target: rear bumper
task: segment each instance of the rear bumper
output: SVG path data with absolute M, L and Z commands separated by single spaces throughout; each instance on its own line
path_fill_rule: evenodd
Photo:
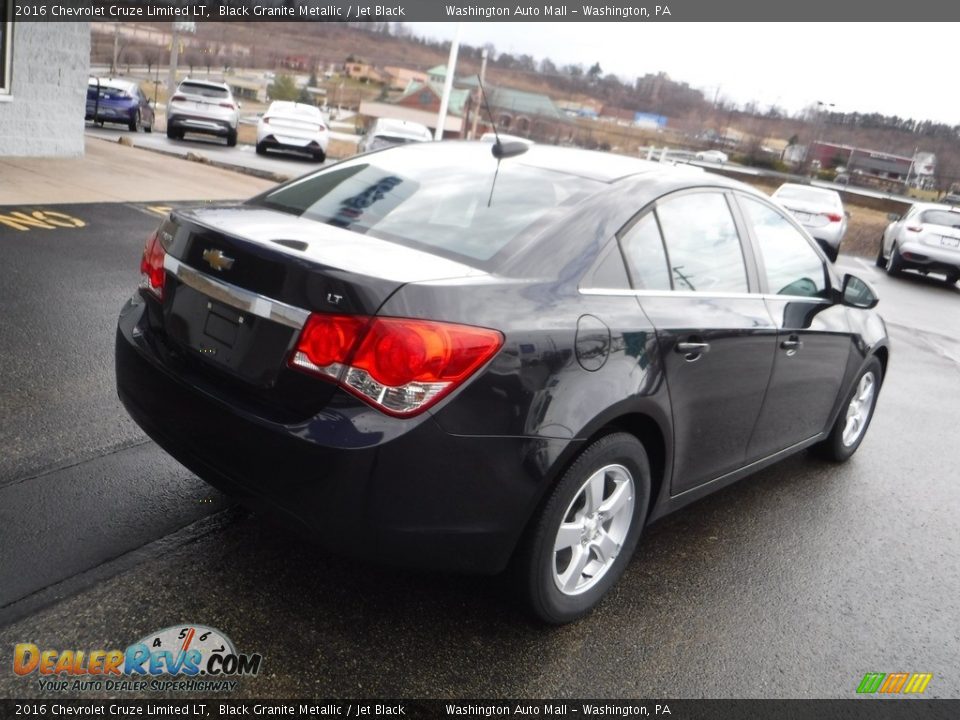
M 932 272 L 940 272 L 948 274 L 960 272 L 960 250 L 951 250 L 916 242 L 907 242 L 897 247 L 906 267 L 926 270 Z
M 169 128 L 187 132 L 211 134 L 221 136 L 225 136 L 236 130 L 236 126 L 225 120 L 197 117 L 185 115 L 173 115 L 168 118 L 167 123 Z
M 288 426 L 255 418 L 187 383 L 163 367 L 145 334 L 133 334 L 143 313 L 143 300 L 129 302 L 121 315 L 116 338 L 116 376 L 119 397 L 132 417 L 160 446 L 204 480 L 255 509 L 271 511 L 307 530 L 325 547 L 335 552 L 411 567 L 492 574 L 504 569 L 549 480 L 544 458 L 558 456 L 569 441 L 505 437 L 463 437 L 445 433 L 430 416 L 415 421 L 392 419 L 370 410 L 384 431 L 372 426 L 369 412 L 353 415 L 332 408 L 301 424 Z M 400 422 L 406 427 L 387 427 Z

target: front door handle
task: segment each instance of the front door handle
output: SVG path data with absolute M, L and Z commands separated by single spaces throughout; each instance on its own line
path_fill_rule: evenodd
M 786 350 L 786 354 L 790 356 L 794 355 L 803 346 L 803 342 L 796 336 L 791 336 L 786 340 L 782 341 L 780 344 L 781 349 Z
M 675 348 L 675 352 L 679 353 L 684 355 L 686 360 L 691 362 L 698 359 L 704 353 L 708 352 L 710 348 L 710 344 L 706 342 L 681 342 L 676 344 Z

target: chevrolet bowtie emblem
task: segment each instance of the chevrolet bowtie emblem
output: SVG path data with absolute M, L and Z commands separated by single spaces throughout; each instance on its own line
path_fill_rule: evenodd
M 208 249 L 203 252 L 202 258 L 213 268 L 218 271 L 231 268 L 234 263 L 234 259 L 225 255 L 218 249 Z

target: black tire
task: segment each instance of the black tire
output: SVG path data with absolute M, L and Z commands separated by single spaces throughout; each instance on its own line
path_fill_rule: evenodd
M 643 527 L 650 499 L 650 469 L 644 446 L 632 434 L 615 433 L 603 437 L 586 448 L 564 474 L 529 527 L 516 556 L 514 566 L 519 588 L 530 609 L 539 619 L 552 624 L 568 623 L 589 612 L 621 576 L 632 556 Z M 632 498 L 625 498 L 621 510 L 605 520 L 587 507 L 588 497 L 585 488 L 596 476 L 603 490 L 597 510 L 613 497 L 617 488 L 628 494 L 632 480 Z M 554 550 L 564 521 L 580 524 L 581 540 L 559 550 Z M 613 541 L 606 565 L 598 552 L 605 539 L 611 540 L 620 536 L 619 546 Z M 558 587 L 566 572 L 573 581 L 570 593 Z M 571 566 L 577 557 L 586 558 L 575 571 Z M 595 568 L 592 577 L 588 568 L 599 563 Z M 579 581 L 583 581 L 582 590 L 575 587 Z
M 887 261 L 883 254 L 883 237 L 881 236 L 878 249 L 877 257 L 875 263 L 877 267 L 882 269 L 887 267 Z
M 836 462 L 844 462 L 854 454 L 863 440 L 870 425 L 883 379 L 881 362 L 875 357 L 871 357 L 857 377 L 846 397 L 836 420 L 827 438 L 812 448 L 819 457 Z M 848 411 L 856 397 L 862 394 L 862 382 L 869 373 L 873 378 L 872 393 L 866 408 L 865 419 L 861 422 L 855 438 L 850 443 L 844 442 L 844 431 L 847 427 Z
M 945 281 L 946 285 L 955 285 L 960 279 L 960 273 L 951 273 L 946 276 Z
M 839 253 L 839 247 L 835 248 L 828 246 L 825 250 L 827 256 L 831 263 L 835 263 L 838 257 Z
M 226 138 L 226 142 L 228 147 L 235 147 L 237 144 L 237 130 L 229 130 Z
M 150 125 L 145 125 L 143 129 L 145 133 L 152 133 L 153 131 L 153 126 L 152 124 Z
M 141 116 L 138 110 L 133 119 L 128 124 L 128 129 L 132 132 L 139 132 L 142 128 L 142 123 Z
M 887 274 L 891 276 L 899 276 L 902 272 L 904 268 L 904 264 L 895 242 L 892 246 L 890 257 L 887 264 Z
M 321 150 L 313 153 L 313 160 L 321 163 L 325 161 L 326 157 L 325 152 Z
M 169 139 L 182 139 L 182 133 L 179 133 L 175 128 L 168 126 L 166 130 L 166 134 Z
M 267 155 L 267 150 L 266 145 L 262 142 L 258 142 L 255 148 L 257 154 L 262 155 Z

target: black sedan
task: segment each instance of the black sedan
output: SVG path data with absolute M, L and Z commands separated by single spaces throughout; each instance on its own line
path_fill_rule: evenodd
M 441 142 L 410 145 L 362 155 L 277 187 L 242 204 L 174 212 L 146 242 L 141 287 L 120 314 L 116 348 L 117 390 L 128 411 L 155 441 L 206 481 L 256 507 L 275 510 L 339 552 L 426 568 L 493 573 L 512 567 L 532 611 L 549 622 L 567 622 L 590 610 L 622 573 L 647 523 L 806 447 L 837 461 L 851 457 L 865 436 L 889 360 L 888 338 L 871 289 L 855 276 L 839 277 L 807 233 L 767 197 L 744 185 L 692 168 L 675 168 L 614 155 L 531 145 Z

